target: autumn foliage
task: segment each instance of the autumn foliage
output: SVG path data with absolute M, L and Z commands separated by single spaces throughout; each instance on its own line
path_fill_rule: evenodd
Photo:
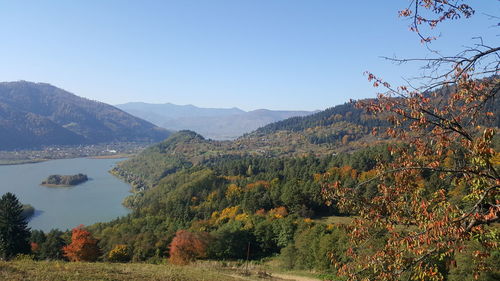
M 415 0 L 410 2 L 410 6 L 398 12 L 400 17 L 411 19 L 411 24 L 409 26 L 410 30 L 418 34 L 422 43 L 427 43 L 437 39 L 435 36 L 424 34 L 424 30 L 428 32 L 436 28 L 440 24 L 448 20 L 454 20 L 462 18 L 468 18 L 475 14 L 474 9 L 460 0 Z
M 126 262 L 130 261 L 131 258 L 129 253 L 129 249 L 127 245 L 121 244 L 117 244 L 108 254 L 108 260 L 112 262 Z
M 34 253 L 38 252 L 40 248 L 39 244 L 34 242 L 32 242 L 30 243 L 31 251 Z
M 195 233 L 185 230 L 178 230 L 170 245 L 170 256 L 169 260 L 172 264 L 183 265 L 189 264 L 198 258 L 202 258 L 206 256 L 206 252 L 209 241 L 208 234 L 204 233 Z
M 393 140 L 389 148 L 394 161 L 386 162 L 380 161 L 369 177 L 354 184 L 339 175 L 341 171 L 332 171 L 323 175 L 326 198 L 331 202 L 335 202 L 341 211 L 359 216 L 350 227 L 350 246 L 346 252 L 350 262 L 341 261 L 332 253 L 332 259 L 340 274 L 352 280 L 444 280 L 446 272 L 456 264 L 455 256 L 473 242 L 482 245 L 473 255 L 473 263 L 476 279 L 482 271 L 491 270 L 484 261 L 499 248 L 498 228 L 489 226 L 500 219 L 500 180 L 499 167 L 494 160 L 498 155 L 494 143 L 494 137 L 498 130 L 495 126 L 494 100 L 500 88 L 500 81 L 497 76 L 485 77 L 499 73 L 498 55 L 500 48 L 487 47 L 481 43 L 475 48 L 467 50 L 456 56 L 429 59 L 426 66 L 434 71 L 432 76 L 424 76 L 420 82 L 426 85 L 418 89 L 411 85 L 395 87 L 372 73 L 366 73 L 373 86 L 385 89 L 373 100 L 358 102 L 357 106 L 375 115 L 386 117 L 391 126 L 381 133 Z M 416 5 L 399 13 L 404 17 L 414 17 L 413 30 L 419 34 L 424 42 L 431 42 L 431 38 L 422 36 L 418 27 L 425 22 L 432 27 L 447 19 L 454 19 L 462 15 L 469 18 L 474 12 L 468 5 L 453 6 L 454 1 L 420 0 L 411 2 Z M 358 191 L 367 185 L 375 186 L 374 195 L 368 198 L 358 197 Z M 429 19 L 424 18 L 418 9 L 426 9 L 438 17 Z
M 71 261 L 85 261 L 89 262 L 96 261 L 100 254 L 100 250 L 97 244 L 98 240 L 97 240 L 91 236 L 93 235 L 82 226 L 84 225 L 80 225 L 72 230 L 72 235 L 71 244 L 63 247 L 63 251 L 65 256 Z

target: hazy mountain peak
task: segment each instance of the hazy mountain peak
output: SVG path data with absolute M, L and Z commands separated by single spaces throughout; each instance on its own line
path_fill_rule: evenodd
M 202 135 L 207 138 L 224 140 L 233 139 L 250 132 L 262 126 L 294 116 L 305 116 L 314 112 L 304 111 L 277 111 L 266 109 L 259 109 L 247 112 L 236 107 L 228 108 L 203 108 L 192 105 L 177 105 L 169 103 L 163 104 L 149 104 L 127 103 L 116 106 L 129 113 L 140 117 L 164 128 L 175 130 L 192 130 Z

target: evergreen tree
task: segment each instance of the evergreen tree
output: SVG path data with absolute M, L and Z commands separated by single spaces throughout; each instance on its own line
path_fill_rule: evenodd
M 40 246 L 39 254 L 39 258 L 43 260 L 59 260 L 64 258 L 62 249 L 66 244 L 63 238 L 62 239 L 63 232 L 57 229 L 53 229 L 46 235 L 46 239 Z
M 26 219 L 22 214 L 23 209 L 22 205 L 18 200 L 15 195 L 9 192 L 3 195 L 0 199 L 0 259 L 6 260 L 11 258 L 18 254 L 29 253 L 30 249 L 29 241 L 30 233 L 28 228 Z

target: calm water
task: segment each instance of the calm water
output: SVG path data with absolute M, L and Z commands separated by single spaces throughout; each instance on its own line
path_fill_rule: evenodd
M 29 227 L 48 231 L 53 228 L 65 229 L 72 228 L 80 224 L 88 225 L 97 222 L 109 221 L 117 217 L 127 214 L 128 210 L 121 204 L 123 199 L 129 195 L 130 186 L 107 172 L 116 164 L 124 159 L 92 159 L 80 158 L 72 159 L 55 160 L 39 163 L 18 165 L 0 166 L 0 195 L 9 192 L 14 193 L 23 204 L 30 204 L 38 211 L 29 223 Z M 78 173 L 87 174 L 90 180 L 77 186 L 61 188 L 45 187 L 40 185 L 41 181 L 52 174 L 70 175 Z

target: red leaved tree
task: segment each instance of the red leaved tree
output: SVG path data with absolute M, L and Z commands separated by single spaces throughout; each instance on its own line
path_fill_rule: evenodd
M 209 238 L 207 233 L 196 233 L 190 232 L 186 230 L 178 230 L 170 245 L 170 258 L 169 260 L 172 264 L 185 265 L 196 260 L 196 258 L 201 258 L 206 256 L 206 250 L 209 242 Z
M 85 229 L 83 225 L 80 225 L 72 230 L 72 236 L 71 243 L 63 248 L 64 255 L 71 261 L 87 261 L 89 262 L 96 261 L 100 255 L 100 250 L 97 244 L 98 240 L 94 238 L 90 232 Z
M 360 107 L 374 114 L 386 117 L 390 125 L 384 133 L 394 140 L 389 148 L 394 158 L 390 163 L 379 162 L 371 176 L 355 185 L 348 185 L 341 179 L 333 178 L 331 173 L 324 176 L 326 198 L 337 203 L 340 210 L 359 216 L 350 227 L 351 245 L 346 254 L 350 258 L 341 260 L 333 253 L 332 258 L 340 274 L 351 280 L 444 280 L 444 272 L 457 263 L 454 257 L 473 241 L 481 246 L 473 252 L 474 277 L 478 279 L 480 272 L 493 269 L 485 261 L 499 246 L 499 235 L 498 226 L 489 226 L 500 219 L 500 179 L 498 157 L 494 144 L 494 136 L 498 131 L 498 103 L 495 99 L 500 89 L 499 69 L 500 61 L 500 47 L 489 46 L 481 42 L 453 56 L 443 56 L 433 51 L 434 58 L 416 59 L 390 59 L 402 63 L 416 61 L 425 63 L 425 69 L 430 70 L 419 79 L 419 87 L 408 85 L 396 87 L 368 72 L 368 78 L 375 87 L 383 87 L 384 91 L 374 100 L 356 103 Z M 422 35 L 421 26 L 428 25 L 431 29 L 446 20 L 472 16 L 475 10 L 458 0 L 413 0 L 408 8 L 400 12 L 400 16 L 412 18 L 411 30 L 417 32 L 423 43 L 428 44 L 435 38 Z M 367 184 L 376 186 L 376 192 L 373 197 L 366 199 L 358 195 L 358 189 Z

